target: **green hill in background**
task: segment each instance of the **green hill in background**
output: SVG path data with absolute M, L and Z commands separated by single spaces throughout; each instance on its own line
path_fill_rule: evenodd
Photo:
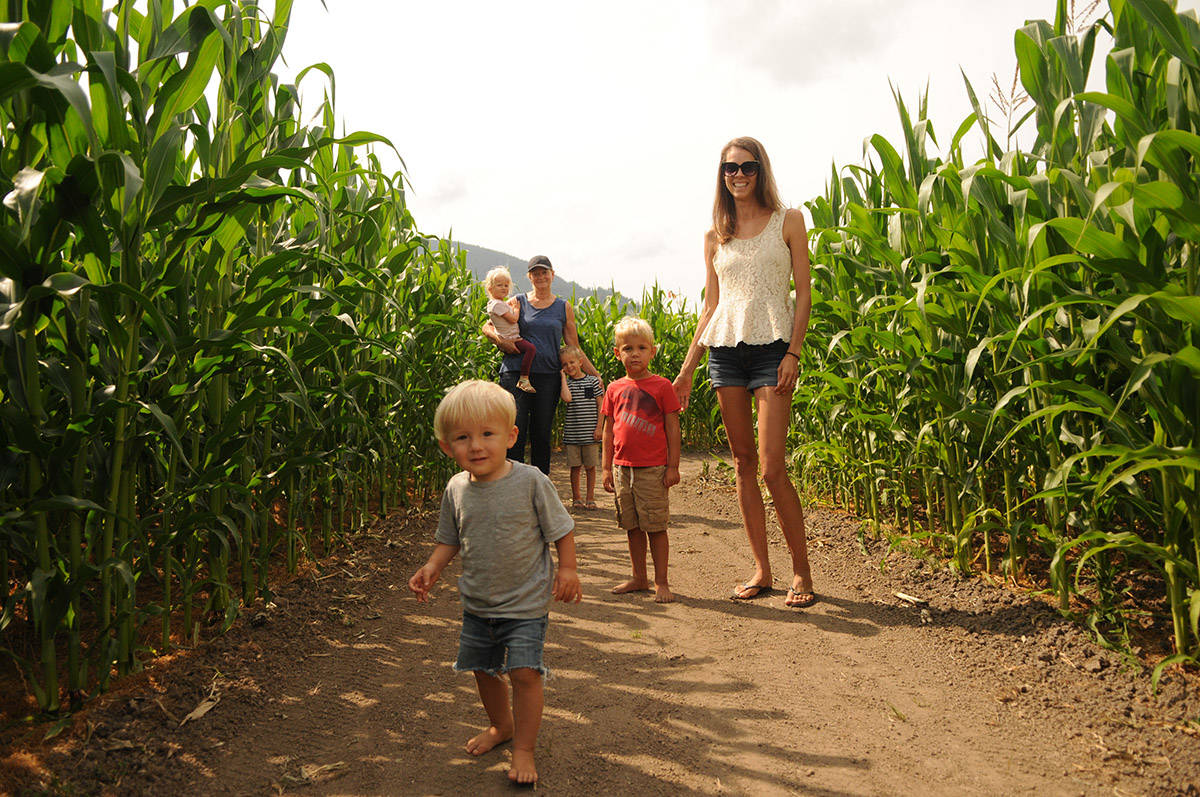
M 474 276 L 481 280 L 491 268 L 500 265 L 507 267 L 512 275 L 514 285 L 513 293 L 529 291 L 531 286 L 526 274 L 528 258 L 521 258 L 495 250 L 476 245 L 456 241 L 451 244 L 455 249 L 466 253 L 466 264 Z M 547 255 L 555 265 L 555 275 L 552 287 L 553 293 L 568 299 L 573 296 L 581 299 L 594 294 L 600 301 L 615 293 L 611 288 L 586 287 L 576 282 L 563 279 L 560 275 L 561 265 L 551 256 Z

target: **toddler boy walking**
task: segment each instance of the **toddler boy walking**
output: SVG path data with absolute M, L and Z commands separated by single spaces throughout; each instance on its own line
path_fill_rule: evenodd
M 451 388 L 436 410 L 434 424 L 440 448 L 464 470 L 450 479 L 443 495 L 435 548 L 427 563 L 410 578 L 408 585 L 422 603 L 452 558 L 462 551 L 462 573 L 458 585 L 464 611 L 455 671 L 472 671 L 490 726 L 466 742 L 466 751 L 479 756 L 511 739 L 513 743 L 509 779 L 525 785 L 537 781 L 534 752 L 543 709 L 543 649 L 551 598 L 572 603 L 581 600 L 573 532 L 574 525 L 549 478 L 536 468 L 507 459 L 507 451 L 518 435 L 514 397 L 497 384 L 472 379 Z M 559 569 L 554 571 L 549 548 L 552 542 L 557 550 Z M 513 687 L 511 708 L 505 674 Z
M 679 417 L 680 405 L 670 381 L 648 371 L 656 349 L 652 328 L 642 318 L 626 317 L 617 323 L 614 332 L 614 353 L 625 368 L 626 376 L 608 385 L 601 411 L 604 417 L 603 444 L 603 466 L 604 490 L 615 493 L 619 528 L 626 529 L 633 577 L 611 589 L 618 594 L 649 589 L 646 557 L 648 547 L 654 564 L 655 602 L 665 603 L 673 600 L 667 577 L 669 547 L 667 533 L 669 518 L 669 488 L 680 481 L 679 467 L 681 440 Z
M 567 344 L 560 349 L 560 360 L 563 372 L 561 398 L 566 404 L 562 438 L 570 471 L 570 479 L 573 495 L 573 509 L 597 509 L 594 497 L 596 468 L 600 463 L 600 442 L 603 438 L 603 424 L 599 413 L 603 397 L 601 380 L 596 376 L 582 373 L 582 365 L 584 357 L 581 348 Z M 586 501 L 581 496 L 581 469 L 586 475 Z

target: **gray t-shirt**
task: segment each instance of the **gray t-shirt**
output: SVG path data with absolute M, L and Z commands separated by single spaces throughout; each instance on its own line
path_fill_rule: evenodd
M 549 545 L 572 531 L 575 523 L 563 506 L 556 490 L 548 477 L 535 467 L 513 461 L 512 471 L 506 476 L 493 482 L 472 482 L 467 472 L 460 472 L 450 479 L 443 495 L 439 525 L 434 539 L 439 543 L 459 546 L 463 572 L 458 583 L 464 609 L 478 617 L 531 619 L 546 616 L 552 597 L 553 568 Z

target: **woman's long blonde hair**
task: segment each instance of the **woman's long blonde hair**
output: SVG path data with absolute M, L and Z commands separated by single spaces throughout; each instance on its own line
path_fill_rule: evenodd
M 733 197 L 725 186 L 724 177 L 721 165 L 729 149 L 736 147 L 746 150 L 759 162 L 760 168 L 756 183 L 755 198 L 764 207 L 774 211 L 783 208 L 768 156 L 762 144 L 752 137 L 738 137 L 729 141 L 721 150 L 721 156 L 717 171 L 717 184 L 713 210 L 713 228 L 717 236 L 718 242 L 723 244 L 733 238 L 736 228 L 736 210 Z

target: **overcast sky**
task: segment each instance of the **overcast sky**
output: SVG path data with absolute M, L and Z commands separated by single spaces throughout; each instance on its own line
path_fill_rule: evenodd
M 833 165 L 861 163 L 864 139 L 880 132 L 899 147 L 899 123 L 889 81 L 899 89 L 912 112 L 928 83 L 930 115 L 938 141 L 946 144 L 970 110 L 960 66 L 981 98 L 991 93 L 993 73 L 1008 90 L 1014 75 L 1013 34 L 1027 19 L 1054 18 L 1055 0 L 608 0 L 602 3 L 450 0 L 342 0 L 297 0 L 284 52 L 286 77 L 314 62 L 327 62 L 335 71 L 338 118 L 347 130 L 368 130 L 391 138 L 408 168 L 410 207 L 422 231 L 526 257 L 549 255 L 559 275 L 588 286 L 612 286 L 633 297 L 652 282 L 696 300 L 703 285 L 702 237 L 709 224 L 720 147 L 733 136 L 753 135 L 767 147 L 785 203 L 796 208 L 823 191 Z M 323 87 L 316 72 L 305 79 L 305 95 Z M 1096 56 L 1091 75 L 1102 87 L 1103 57 Z M 1180 0 L 1179 8 L 1196 8 L 1199 0 Z

